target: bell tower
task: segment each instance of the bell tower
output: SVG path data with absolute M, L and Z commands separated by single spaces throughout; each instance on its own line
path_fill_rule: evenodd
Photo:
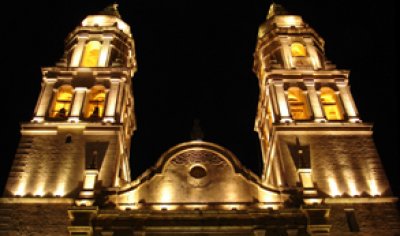
M 349 71 L 337 69 L 325 56 L 324 47 L 325 42 L 300 16 L 289 14 L 281 5 L 272 4 L 265 22 L 259 28 L 257 43 L 254 55 L 254 71 L 258 78 L 260 92 L 255 127 L 259 135 L 263 159 L 262 179 L 264 183 L 284 189 L 300 188 L 306 203 L 321 203 L 322 197 L 337 196 L 379 196 L 389 194 L 390 190 L 372 139 L 372 125 L 364 123 L 360 120 L 356 105 L 351 94 L 349 83 Z
M 131 79 L 136 71 L 135 47 L 130 28 L 121 18 L 115 3 L 96 14 L 88 16 L 66 37 L 64 55 L 55 66 L 42 68 L 42 87 L 31 123 L 22 124 L 21 139 L 6 187 L 5 195 L 9 197 L 50 197 L 78 198 L 78 205 L 93 205 L 94 191 L 101 189 L 119 186 L 130 181 L 129 155 L 131 138 L 136 127 L 134 109 L 134 102 Z

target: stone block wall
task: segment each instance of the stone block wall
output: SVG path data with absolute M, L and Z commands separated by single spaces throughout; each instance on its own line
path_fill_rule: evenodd
M 67 209 L 71 206 L 68 204 L 38 204 L 16 203 L 0 203 L 0 236 L 56 236 L 69 235 L 67 227 L 69 223 L 67 212 Z
M 96 146 L 103 150 L 97 161 L 102 163 L 99 176 L 103 186 L 111 186 L 115 175 L 116 158 L 119 156 L 119 152 L 117 135 L 87 135 L 65 132 L 59 132 L 54 135 L 22 135 L 20 142 L 9 176 L 5 191 L 5 196 L 16 196 L 14 195 L 29 196 L 43 195 L 46 196 L 54 196 L 58 195 L 71 197 L 76 195 L 79 191 L 82 183 L 85 165 L 92 160 L 87 160 L 91 155 L 88 150 L 88 143 L 95 144 L 91 146 L 96 149 Z M 71 142 L 66 142 L 69 135 Z
M 371 195 L 371 180 L 375 181 L 375 184 L 380 195 L 387 196 L 391 195 L 389 184 L 382 166 L 371 135 L 358 135 L 355 131 L 353 135 L 337 135 L 334 131 L 329 134 L 323 135 L 305 135 L 304 133 L 297 135 L 295 131 L 292 135 L 279 135 L 278 154 L 282 163 L 282 177 L 286 186 L 296 186 L 299 181 L 296 171 L 295 165 L 288 147 L 288 145 L 296 145 L 296 138 L 298 138 L 302 146 L 307 144 L 310 148 L 310 157 L 313 180 L 317 187 L 323 194 L 332 195 L 332 183 L 337 186 L 337 192 L 341 195 L 351 195 L 355 190 L 360 195 L 368 196 Z
M 331 207 L 330 214 L 330 224 L 332 224 L 331 233 L 330 235 L 335 236 L 355 235 L 370 236 L 396 236 L 400 235 L 400 219 L 398 211 L 394 203 L 376 203 L 374 204 L 333 204 L 329 206 Z M 346 216 L 345 209 L 353 209 L 354 211 L 355 218 L 359 227 L 359 232 L 351 232 Z

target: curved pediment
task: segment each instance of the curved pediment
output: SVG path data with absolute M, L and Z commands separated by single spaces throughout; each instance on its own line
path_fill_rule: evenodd
M 268 188 L 262 185 L 260 179 L 254 173 L 242 166 L 236 157 L 228 150 L 216 144 L 200 141 L 193 141 L 180 144 L 170 149 L 161 156 L 156 165 L 148 170 L 136 180 L 120 189 L 115 193 L 109 197 L 109 201 L 123 208 L 143 208 L 150 207 L 154 209 L 160 209 L 164 208 L 171 209 L 193 207 L 200 208 L 204 207 L 227 208 L 241 208 L 242 206 L 271 207 L 276 207 L 282 203 L 282 197 L 278 190 Z

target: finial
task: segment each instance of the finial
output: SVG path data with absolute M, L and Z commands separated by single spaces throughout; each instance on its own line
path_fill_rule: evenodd
M 199 119 L 195 119 L 193 123 L 193 127 L 191 132 L 191 136 L 192 140 L 202 140 L 204 138 L 204 134 L 200 126 L 200 122 Z
M 101 11 L 98 13 L 101 15 L 109 15 L 114 16 L 120 18 L 121 18 L 121 16 L 118 10 L 118 4 L 116 3 L 114 3 L 110 5 L 105 8 Z
M 267 16 L 267 20 L 271 18 L 276 15 L 285 15 L 289 14 L 283 6 L 274 2 L 270 5 L 269 11 Z

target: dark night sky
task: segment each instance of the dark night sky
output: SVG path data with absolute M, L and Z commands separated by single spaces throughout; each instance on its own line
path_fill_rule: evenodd
M 258 81 L 252 71 L 253 53 L 256 43 L 258 27 L 264 20 L 271 2 L 258 0 L 234 1 L 171 1 L 137 0 L 133 1 L 119 1 L 122 18 L 131 26 L 136 45 L 137 58 L 139 69 L 133 80 L 138 128 L 133 137 L 131 159 L 133 177 L 137 176 L 156 162 L 159 156 L 173 145 L 189 140 L 193 119 L 199 118 L 207 140 L 224 146 L 234 152 L 243 164 L 259 174 L 261 169 L 261 156 L 257 135 L 253 130 L 258 97 Z M 275 1 L 284 5 L 289 12 L 300 15 L 326 40 L 326 56 L 341 69 L 351 69 L 350 81 L 354 97 L 363 121 L 374 123 L 375 140 L 394 193 L 400 194 L 398 151 L 398 128 L 396 116 L 398 109 L 395 81 L 394 30 L 394 3 L 390 1 L 332 1 Z M 87 15 L 99 11 L 113 1 L 97 0 L 93 1 L 33 1 L 27 5 L 16 1 L 10 2 L 2 11 L 2 89 L 2 115 L 3 123 L 0 146 L 1 168 L 1 190 L 5 182 L 19 139 L 19 123 L 30 120 L 39 94 L 41 79 L 40 66 L 53 66 L 63 53 L 63 40 Z

